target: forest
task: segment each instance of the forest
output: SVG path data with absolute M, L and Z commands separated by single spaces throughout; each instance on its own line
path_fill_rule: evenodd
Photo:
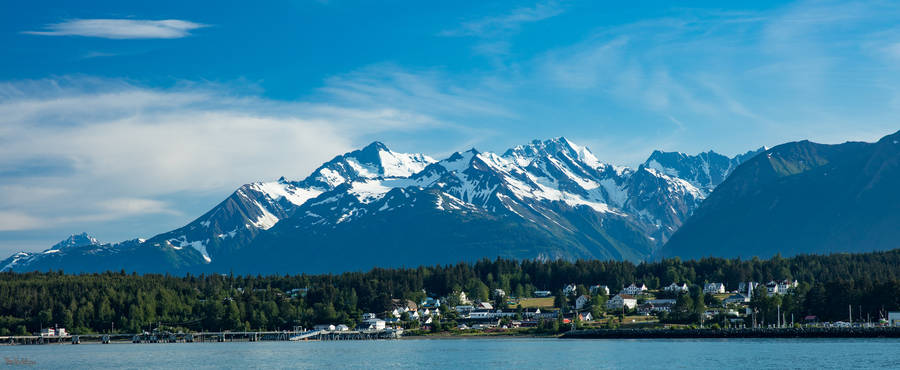
M 529 297 L 537 290 L 559 291 L 564 285 L 572 283 L 582 286 L 607 285 L 613 293 L 633 282 L 644 283 L 652 290 L 676 282 L 685 282 L 696 287 L 708 282 L 723 282 L 729 290 L 735 290 L 740 282 L 797 279 L 801 284 L 791 295 L 756 298 L 751 304 L 758 309 L 760 321 L 775 322 L 776 304 L 786 315 L 816 315 L 822 320 L 847 320 L 848 306 L 853 306 L 854 316 L 876 318 L 882 312 L 900 309 L 900 250 L 859 254 L 804 255 L 788 258 L 778 256 L 768 259 L 731 259 L 709 258 L 685 261 L 676 258 L 637 264 L 629 262 L 588 260 L 570 261 L 504 260 L 482 260 L 472 263 L 412 268 L 378 268 L 365 272 L 311 275 L 242 276 L 231 274 L 173 276 L 152 274 L 142 275 L 123 271 L 94 274 L 68 274 L 62 271 L 20 273 L 0 272 L 0 335 L 26 335 L 56 325 L 78 334 L 115 332 L 132 333 L 159 328 L 174 330 L 289 330 L 297 326 L 309 327 L 321 323 L 356 325 L 364 312 L 383 313 L 391 308 L 392 299 L 409 299 L 420 303 L 426 296 L 443 297 L 464 291 L 470 299 L 488 301 L 493 289 L 503 289 L 510 296 Z M 689 294 L 678 303 L 689 310 L 703 305 L 687 302 Z M 679 320 L 692 320 L 688 314 Z

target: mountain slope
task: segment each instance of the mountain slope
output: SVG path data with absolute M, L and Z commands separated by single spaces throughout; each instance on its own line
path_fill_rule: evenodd
M 1 267 L 17 271 L 60 269 L 71 271 L 133 270 L 141 272 L 316 272 L 366 269 L 376 266 L 415 265 L 497 257 L 557 259 L 596 258 L 640 261 L 658 249 L 689 216 L 717 183 L 740 162 L 711 152 L 695 156 L 658 152 L 635 170 L 601 163 L 589 150 L 561 137 L 517 146 L 500 155 L 469 150 L 438 161 L 424 155 L 395 153 L 379 141 L 326 162 L 303 180 L 250 183 L 241 187 L 205 214 L 185 226 L 147 239 L 111 244 L 92 243 L 60 252 L 14 254 Z M 682 174 L 712 174 L 716 176 L 680 178 Z
M 682 228 L 677 231 L 658 255 L 690 258 L 713 255 L 727 257 L 771 256 L 777 253 L 792 255 L 804 253 L 856 252 L 900 248 L 900 178 L 900 131 L 873 143 L 850 142 L 837 145 L 825 145 L 804 141 L 784 144 L 771 149 L 741 165 L 726 181 L 717 188 Z

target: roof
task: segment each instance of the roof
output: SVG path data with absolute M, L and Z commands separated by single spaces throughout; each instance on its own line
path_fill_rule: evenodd
M 617 296 L 622 298 L 625 299 L 637 299 L 633 296 L 628 294 L 618 294 Z

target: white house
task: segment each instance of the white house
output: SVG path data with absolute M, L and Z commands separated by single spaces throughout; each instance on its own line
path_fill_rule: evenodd
M 574 295 L 576 292 L 576 288 L 575 284 L 567 284 L 563 289 L 563 294 L 567 296 Z
M 595 285 L 590 287 L 590 293 L 596 295 L 596 294 L 600 294 L 608 296 L 610 291 L 609 292 L 609 288 L 605 285 Z
M 627 295 L 632 295 L 632 296 L 641 294 L 647 291 L 648 290 L 645 284 L 635 285 L 637 284 L 633 283 L 632 284 L 622 290 L 622 294 L 623 293 Z
M 45 328 L 41 330 L 40 336 L 43 337 L 59 337 L 68 335 L 65 328 Z
M 687 284 L 685 283 L 677 283 L 673 282 L 673 283 L 663 289 L 664 291 L 668 292 L 681 293 L 688 292 L 689 288 Z
M 780 294 L 785 294 L 792 290 L 798 286 L 798 281 L 796 280 L 791 281 L 789 280 L 784 280 L 779 282 L 778 283 L 778 290 Z
M 385 320 L 377 319 L 370 319 L 365 322 L 371 326 L 369 327 L 375 330 L 382 330 L 385 328 L 386 322 Z
M 504 290 L 497 288 L 498 289 L 494 289 L 492 293 L 494 297 L 504 297 L 506 296 L 506 292 Z
M 592 321 L 593 319 L 593 317 L 591 313 L 589 312 L 581 312 L 583 313 L 578 313 L 577 315 L 580 321 Z
M 459 300 L 462 305 L 467 305 L 472 303 L 468 298 L 465 292 L 459 292 L 458 295 Z
M 348 326 L 343 324 L 338 324 L 340 325 L 336 325 L 335 328 L 336 331 L 348 331 L 349 329 L 349 327 Z
M 377 318 L 376 314 L 372 313 L 364 313 L 362 316 L 362 320 L 364 321 Z
M 582 295 L 577 298 L 575 302 L 576 310 L 580 310 L 584 308 L 589 302 L 591 298 L 585 295 Z
M 704 293 L 709 294 L 724 294 L 725 292 L 725 288 L 724 284 L 720 283 L 709 283 L 704 286 Z
M 607 301 L 607 309 L 612 310 L 621 310 L 624 306 L 628 309 L 633 309 L 637 304 L 637 300 L 634 296 L 626 294 L 618 294 L 612 298 Z

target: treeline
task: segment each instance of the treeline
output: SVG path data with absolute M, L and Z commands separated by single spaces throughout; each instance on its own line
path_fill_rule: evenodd
M 383 313 L 391 308 L 392 299 L 399 298 L 421 302 L 427 295 L 441 297 L 464 290 L 471 299 L 488 301 L 494 289 L 503 289 L 510 296 L 529 297 L 536 290 L 559 291 L 564 284 L 574 283 L 586 287 L 597 284 L 607 285 L 614 292 L 633 282 L 646 283 L 652 290 L 678 281 L 698 286 L 707 282 L 723 282 L 729 290 L 735 290 L 740 282 L 797 279 L 801 284 L 792 295 L 757 298 L 753 303 L 761 322 L 776 323 L 776 310 L 797 316 L 815 315 L 824 320 L 847 320 L 848 306 L 853 306 L 854 316 L 878 318 L 881 312 L 900 309 L 900 250 L 872 253 L 743 260 L 710 258 L 693 261 L 674 259 L 638 264 L 614 261 L 519 261 L 498 259 L 452 265 L 390 269 L 377 268 L 367 272 L 316 275 L 266 276 L 204 275 L 197 276 L 141 275 L 118 272 L 72 275 L 61 272 L 0 273 L 0 335 L 33 333 L 44 327 L 58 325 L 78 333 L 101 332 L 137 332 L 159 327 L 171 330 L 279 330 L 324 323 L 355 325 L 363 312 Z M 685 302 L 678 307 L 693 312 L 708 304 L 695 295 L 696 302 Z M 306 292 L 293 297 L 285 292 L 301 288 Z M 690 320 L 692 316 L 686 313 L 678 319 Z

